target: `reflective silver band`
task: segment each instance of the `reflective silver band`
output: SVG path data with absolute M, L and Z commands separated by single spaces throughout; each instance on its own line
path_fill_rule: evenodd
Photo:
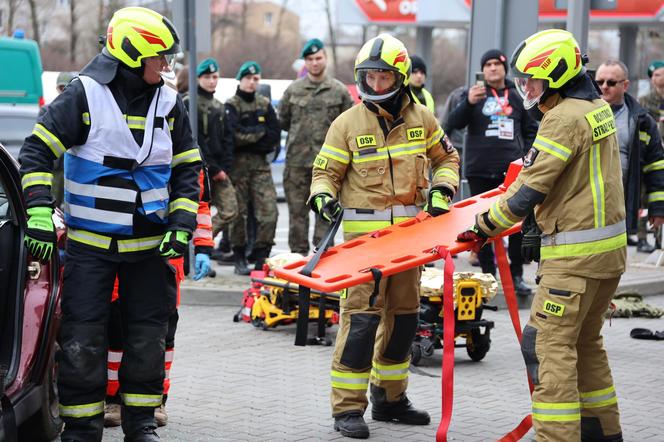
M 594 229 L 566 232 L 562 232 L 551 235 L 541 234 L 541 246 L 564 245 L 577 244 L 591 242 L 611 238 L 622 233 L 626 232 L 625 221 L 624 219 L 619 222 L 609 226 Z

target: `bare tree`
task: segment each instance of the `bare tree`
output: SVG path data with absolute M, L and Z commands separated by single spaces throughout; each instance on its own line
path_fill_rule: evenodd
M 330 4 L 329 0 L 325 0 L 325 10 L 327 18 L 330 44 L 332 55 L 332 60 L 336 70 L 337 64 L 336 38 L 335 31 L 332 21 L 332 16 L 331 11 Z
M 251 0 L 242 0 L 241 18 L 240 22 L 241 26 L 241 34 L 243 41 L 246 34 L 246 26 L 247 18 L 248 4 Z
M 281 6 L 279 12 L 278 18 L 277 18 L 275 34 L 274 41 L 278 41 L 280 36 L 282 24 L 282 20 L 288 3 L 288 0 L 282 0 Z
M 8 0 L 8 7 L 7 30 L 7 35 L 10 36 L 14 33 L 14 19 L 17 11 L 19 7 L 23 0 Z
M 30 11 L 33 32 L 33 39 L 37 42 L 38 46 L 41 43 L 39 21 L 37 12 L 38 6 L 37 8 L 36 0 L 28 0 Z
M 71 35 L 70 36 L 70 46 L 69 50 L 70 54 L 70 61 L 73 66 L 76 62 L 76 55 L 78 38 L 78 34 L 76 30 L 78 19 L 76 7 L 77 1 L 75 0 L 69 0 L 70 26 Z

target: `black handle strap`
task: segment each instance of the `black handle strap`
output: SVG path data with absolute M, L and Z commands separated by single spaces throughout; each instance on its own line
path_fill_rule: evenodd
M 382 273 L 379 269 L 375 268 L 370 268 L 375 283 L 373 291 L 369 299 L 369 306 L 372 307 L 374 306 L 376 299 L 379 293 L 379 288 L 382 277 Z
M 295 346 L 305 346 L 307 342 L 310 300 L 311 289 L 299 283 L 298 298 L 298 316 L 296 326 L 296 331 Z M 318 244 L 314 254 L 311 259 L 307 264 L 300 272 L 304 276 L 310 277 L 315 267 L 320 260 L 324 252 L 328 249 L 334 238 L 343 218 L 343 208 L 338 214 L 334 223 L 330 225 L 325 235 Z M 324 296 L 320 297 L 324 300 Z

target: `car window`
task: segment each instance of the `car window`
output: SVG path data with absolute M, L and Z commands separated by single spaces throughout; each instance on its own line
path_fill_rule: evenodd
M 0 180 L 0 224 L 5 220 L 10 219 L 9 202 L 6 195 L 5 188 L 3 185 L 2 180 Z
M 27 116 L 16 116 L 3 114 L 0 120 L 0 143 L 4 145 L 8 152 L 16 159 L 18 159 L 18 154 L 25 138 L 31 134 L 35 123 L 35 118 Z

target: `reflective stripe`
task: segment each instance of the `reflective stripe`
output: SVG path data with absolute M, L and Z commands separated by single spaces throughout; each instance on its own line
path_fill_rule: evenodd
M 211 216 L 208 212 L 207 214 L 198 213 L 196 218 L 197 224 L 201 225 L 210 226 L 211 224 Z
M 389 227 L 389 226 L 393 224 L 389 221 L 348 221 L 344 220 L 342 224 L 344 232 L 349 233 L 364 233 L 371 232 Z
M 447 177 L 452 178 L 458 180 L 459 176 L 457 172 L 452 169 L 446 167 L 442 167 L 442 168 L 437 169 L 434 175 L 434 177 Z
M 32 172 L 24 175 L 21 179 L 22 188 L 25 189 L 31 186 L 37 185 L 41 185 L 52 186 L 53 174 L 44 172 Z
M 514 225 L 517 221 L 512 220 L 506 216 L 499 206 L 499 202 L 495 202 L 490 208 L 489 213 L 496 223 L 505 228 L 509 228 Z
M 344 164 L 350 164 L 350 156 L 348 152 L 338 148 L 331 146 L 327 144 L 323 144 L 319 153 L 321 155 L 328 158 L 333 159 L 340 162 Z
M 32 133 L 42 140 L 51 150 L 55 157 L 58 158 L 65 153 L 66 149 L 62 143 L 54 134 L 47 130 L 44 126 L 40 124 L 36 124 L 34 128 Z
M 420 210 L 417 206 L 413 205 L 404 206 L 400 205 L 395 205 L 397 206 L 392 206 L 393 217 L 416 217 Z
M 61 417 L 66 417 L 81 418 L 93 416 L 103 413 L 104 409 L 104 401 L 79 405 L 72 405 L 68 406 L 59 404 L 59 412 Z
M 88 231 L 69 228 L 67 231 L 67 237 L 72 240 L 92 246 L 108 250 L 110 247 L 112 239 L 110 237 L 101 235 Z M 109 352 L 109 361 L 113 362 L 110 358 L 111 352 Z M 120 357 L 121 359 L 121 352 Z
M 122 351 L 113 351 L 109 350 L 108 352 L 107 361 L 111 363 L 117 363 L 121 362 L 122 357 L 123 353 Z
M 647 144 L 649 144 L 651 139 L 651 137 L 648 133 L 643 131 L 639 131 L 639 139 Z
M 118 370 L 107 369 L 107 379 L 110 381 L 117 381 L 118 379 Z
M 561 232 L 551 235 L 541 234 L 541 245 L 544 246 L 571 245 L 594 242 L 599 240 L 608 239 L 620 234 L 626 232 L 625 222 L 624 220 L 612 225 L 600 228 L 565 232 Z
M 145 130 L 146 121 L 146 117 L 136 116 L 135 116 L 125 115 L 127 124 L 130 129 L 134 129 Z
M 426 153 L 425 144 L 421 141 L 412 142 L 389 146 L 387 146 L 390 156 L 395 157 L 406 155 L 414 155 L 420 153 Z
M 660 170 L 664 170 L 664 160 L 659 160 L 644 166 L 643 171 L 643 173 L 648 173 L 654 171 Z
M 533 147 L 550 154 L 564 161 L 567 161 L 571 155 L 572 151 L 568 148 L 559 143 L 542 136 L 538 134 L 534 142 L 533 143 Z
M 626 246 L 627 236 L 625 232 L 614 237 L 591 242 L 586 242 L 579 244 L 548 246 L 542 246 L 540 250 L 541 260 L 556 258 L 560 258 L 580 256 L 585 256 L 603 253 L 619 249 Z
M 193 239 L 204 238 L 208 238 L 212 239 L 212 233 L 209 227 L 207 228 L 197 228 L 194 232 L 192 238 Z
M 90 116 L 89 112 L 85 112 L 81 114 L 82 119 L 82 123 L 85 125 L 90 126 L 91 122 L 90 120 Z
M 172 131 L 174 130 L 174 117 L 172 117 L 168 119 L 168 122 L 169 130 Z
M 148 250 L 157 247 L 161 242 L 164 236 L 158 235 L 160 236 L 155 236 L 117 241 L 118 247 L 118 251 L 121 253 L 126 252 L 130 252 Z
M 352 390 L 366 390 L 368 386 L 370 374 L 368 372 L 360 373 L 349 373 L 332 370 L 331 373 L 331 384 L 333 388 L 338 388 Z
M 171 168 L 177 167 L 178 165 L 192 162 L 201 161 L 200 153 L 198 148 L 194 148 L 180 153 L 173 156 L 171 164 Z
M 605 226 L 605 206 L 604 183 L 601 169 L 600 148 L 600 144 L 594 144 L 591 148 L 589 157 L 590 165 L 590 181 L 593 200 L 594 214 L 594 223 L 596 228 Z
M 408 378 L 408 373 L 410 362 L 411 361 L 407 361 L 399 364 L 387 365 L 380 364 L 373 362 L 372 365 L 371 375 L 375 378 L 379 380 L 403 380 Z
M 65 179 L 64 185 L 66 190 L 71 193 L 79 195 L 97 198 L 108 199 L 118 201 L 135 202 L 137 193 L 135 190 L 104 186 L 93 184 L 81 184 L 71 180 Z
M 190 199 L 184 198 L 179 198 L 169 203 L 169 213 L 172 213 L 177 210 L 183 210 L 191 212 L 197 214 L 198 204 Z
M 375 151 L 376 152 L 368 153 L 375 148 L 370 148 L 366 150 L 359 152 L 353 152 L 353 162 L 358 163 L 380 160 L 389 158 L 389 155 L 387 153 L 387 148 L 376 148 Z
M 127 226 L 133 226 L 133 214 L 129 213 L 122 213 L 114 211 L 104 210 L 98 209 L 66 203 L 66 212 L 73 217 L 87 219 L 85 220 L 97 221 L 106 223 L 111 221 L 115 224 Z
M 174 358 L 174 351 L 172 350 L 168 350 L 166 351 L 165 352 L 165 363 L 172 362 Z
M 615 404 L 617 403 L 617 398 L 614 386 L 603 389 L 589 392 L 580 392 L 581 406 L 583 408 L 597 408 Z
M 414 205 L 404 206 L 398 205 L 384 210 L 373 210 L 345 209 L 343 217 L 343 230 L 348 233 L 364 233 L 382 229 L 414 217 L 419 213 L 420 209 Z
M 159 407 L 162 403 L 162 395 L 135 394 L 125 393 L 121 393 L 123 401 L 126 406 L 147 407 Z
M 432 135 L 431 137 L 427 138 L 426 143 L 426 150 L 430 149 L 432 147 L 441 140 L 444 135 L 444 131 L 439 127 Z
M 533 402 L 532 411 L 532 418 L 538 420 L 545 421 L 571 422 L 580 420 L 581 416 L 580 411 L 580 402 L 562 403 L 553 403 Z
M 169 196 L 168 188 L 158 188 L 156 189 L 152 189 L 147 191 L 141 192 L 141 200 L 144 205 L 147 203 L 157 201 L 168 200 Z
M 664 191 L 659 191 L 657 192 L 650 193 L 647 195 L 648 201 L 648 203 L 656 202 L 660 201 L 664 201 Z

